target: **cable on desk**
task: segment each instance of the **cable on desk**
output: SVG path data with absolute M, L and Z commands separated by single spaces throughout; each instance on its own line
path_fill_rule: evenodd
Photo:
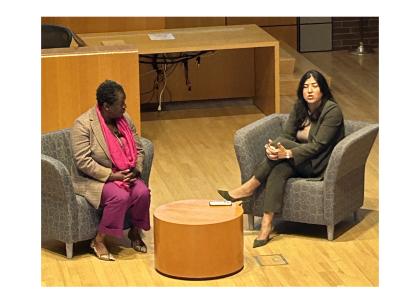
M 146 73 L 156 72 L 156 78 L 153 84 L 153 88 L 150 90 L 141 94 L 142 95 L 152 93 L 152 94 L 149 100 L 142 103 L 148 103 L 153 101 L 156 90 L 159 90 L 160 84 L 163 83 L 163 87 L 159 93 L 159 98 L 158 111 L 161 111 L 162 98 L 165 92 L 168 78 L 175 70 L 179 64 L 183 64 L 184 68 L 185 80 L 188 90 L 192 91 L 192 85 L 188 75 L 188 61 L 192 59 L 196 60 L 197 69 L 200 67 L 201 57 L 210 56 L 216 52 L 212 50 L 205 50 L 207 51 L 186 52 L 182 52 L 174 54 L 162 53 L 164 54 L 144 54 L 140 55 L 139 63 L 152 65 L 153 70 Z M 171 95 L 169 89 L 168 91 Z

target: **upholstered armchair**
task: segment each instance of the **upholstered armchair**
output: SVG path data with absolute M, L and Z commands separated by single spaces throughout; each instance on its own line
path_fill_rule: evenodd
M 291 178 L 287 181 L 282 211 L 279 215 L 281 220 L 313 224 L 326 225 L 328 240 L 334 240 L 334 228 L 337 223 L 352 214 L 357 218 L 357 212 L 363 204 L 364 198 L 364 178 L 366 161 L 379 129 L 378 124 L 370 124 L 365 122 L 345 120 L 345 138 L 338 143 L 333 151 L 323 178 Z M 241 181 L 245 182 L 251 177 L 256 166 L 264 157 L 265 153 L 262 148 L 269 138 L 273 139 L 277 137 L 288 119 L 288 114 L 272 114 L 254 122 L 238 130 L 234 137 L 234 146 L 241 173 Z M 263 216 L 262 205 L 264 198 L 264 184 L 258 188 L 251 201 L 243 204 L 245 214 L 248 214 L 248 221 L 250 229 L 254 229 L 254 216 Z
M 73 255 L 73 243 L 94 238 L 100 218 L 101 211 L 96 210 L 84 197 L 75 194 L 73 188 L 70 175 L 71 169 L 75 167 L 71 150 L 70 133 L 70 129 L 64 129 L 42 135 L 41 148 L 41 157 L 42 185 L 41 190 L 42 194 L 41 198 L 42 204 L 41 216 L 42 222 L 42 240 L 54 239 L 66 243 L 66 256 L 71 259 Z M 148 139 L 141 137 L 141 141 L 145 151 L 144 167 L 141 176 L 147 186 L 148 184 L 154 152 L 153 145 Z

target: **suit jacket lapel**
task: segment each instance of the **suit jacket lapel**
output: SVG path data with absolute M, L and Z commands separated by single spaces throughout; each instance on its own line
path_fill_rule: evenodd
M 310 139 L 308 138 L 309 143 L 311 140 L 312 142 L 312 137 L 315 136 L 318 131 L 320 123 L 321 117 L 312 125 L 314 126 L 311 126 L 308 137 L 310 137 Z
M 111 160 L 107 145 L 105 141 L 105 139 L 102 130 L 96 111 L 96 107 L 95 107 L 91 109 L 90 114 L 90 124 L 93 132 L 99 144 L 109 159 Z
M 308 137 L 308 141 L 311 142 L 313 137 L 316 135 L 319 129 L 321 122 L 321 121 L 327 110 L 327 109 L 330 105 L 330 101 L 328 100 L 327 100 L 321 112 L 320 116 L 314 125 L 315 126 L 311 126 Z

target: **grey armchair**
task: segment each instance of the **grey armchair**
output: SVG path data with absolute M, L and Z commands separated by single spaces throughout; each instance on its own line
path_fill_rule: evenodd
M 54 239 L 66 243 L 66 256 L 71 259 L 73 255 L 73 243 L 80 241 L 91 239 L 95 236 L 100 217 L 101 212 L 96 209 L 83 197 L 75 194 L 73 188 L 70 175 L 70 170 L 75 167 L 71 150 L 69 129 L 64 129 L 42 135 L 41 148 L 41 178 L 42 182 L 41 191 L 42 193 L 41 198 L 42 240 Z M 145 160 L 142 174 L 142 178 L 147 186 L 148 184 L 154 152 L 153 145 L 148 139 L 141 137 L 141 141 L 144 147 L 145 153 Z
M 337 223 L 353 213 L 356 220 L 359 208 L 363 205 L 364 197 L 364 177 L 366 161 L 379 129 L 378 124 L 370 124 L 365 122 L 345 120 L 345 138 L 338 143 L 333 151 L 323 178 L 290 178 L 287 183 L 283 201 L 283 208 L 279 216 L 281 220 L 313 224 L 326 225 L 328 240 L 334 240 L 334 228 Z M 288 114 L 272 114 L 254 122 L 238 130 L 234 137 L 234 146 L 241 173 L 241 181 L 245 182 L 250 178 L 256 166 L 264 157 L 264 152 L 261 148 L 269 138 L 274 138 L 278 136 L 288 117 Z M 250 202 L 243 204 L 245 213 L 248 214 L 248 221 L 250 229 L 254 229 L 254 216 L 263 216 L 262 205 L 264 198 L 264 184 L 258 188 Z

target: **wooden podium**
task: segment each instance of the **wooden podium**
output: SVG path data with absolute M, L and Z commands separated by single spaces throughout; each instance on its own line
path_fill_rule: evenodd
M 163 205 L 157 208 L 154 213 L 155 268 L 159 272 L 170 277 L 199 279 L 203 279 L 227 276 L 242 270 L 244 264 L 243 247 L 243 208 L 235 204 L 228 206 L 209 206 L 209 200 L 182 200 Z

